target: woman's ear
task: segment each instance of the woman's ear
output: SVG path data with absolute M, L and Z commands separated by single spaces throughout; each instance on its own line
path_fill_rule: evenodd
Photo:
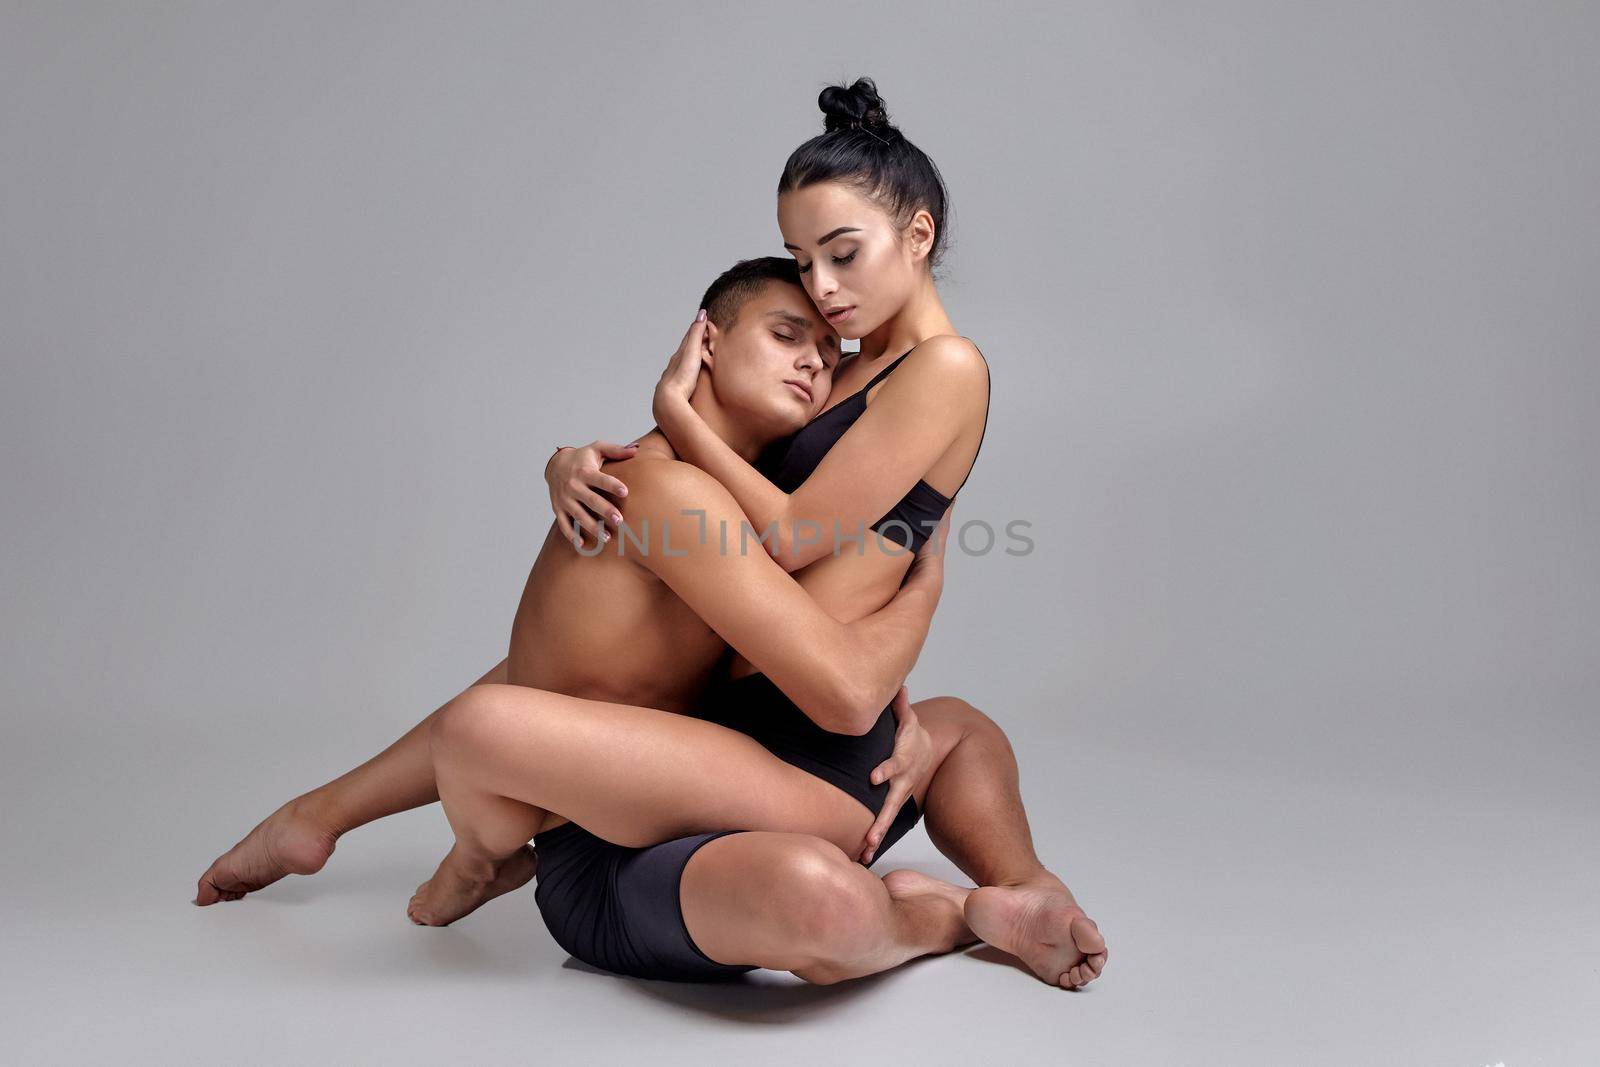
M 915 261 L 925 259 L 931 249 L 935 234 L 935 227 L 930 213 L 925 209 L 919 209 L 907 225 L 907 238 Z

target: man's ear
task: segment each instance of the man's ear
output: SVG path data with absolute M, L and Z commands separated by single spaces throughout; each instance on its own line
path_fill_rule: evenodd
M 715 324 L 708 319 L 706 325 L 703 337 L 702 352 L 702 363 L 708 369 L 713 368 L 715 351 L 721 332 Z

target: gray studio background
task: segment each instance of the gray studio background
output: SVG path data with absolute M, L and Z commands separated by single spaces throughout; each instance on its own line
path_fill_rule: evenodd
M 17 1062 L 419 1062 L 447 1056 L 700 1064 L 707 1057 L 1078 1063 L 1585 1063 L 1600 1055 L 1595 766 L 1597 252 L 1596 8 L 1581 4 L 9 4 L 0 5 L 0 475 L 5 480 L 2 990 Z M 994 381 L 987 441 L 956 518 L 1033 522 L 1032 556 L 957 557 L 911 693 L 964 695 L 1011 732 L 1041 853 L 1071 884 L 1111 941 L 1108 973 L 1084 994 L 1057 992 L 980 953 L 923 961 L 885 977 L 818 991 L 776 977 L 731 992 L 630 982 L 567 964 L 524 891 L 445 931 L 412 928 L 402 909 L 450 841 L 437 807 L 347 836 L 324 873 L 203 911 L 188 904 L 200 871 L 280 802 L 369 756 L 496 661 L 549 512 L 540 469 L 553 446 L 648 429 L 650 391 L 710 278 L 737 257 L 781 253 L 772 195 L 786 153 L 820 128 L 816 91 L 864 72 L 876 77 L 894 118 L 943 168 L 956 206 L 944 296 L 958 328 L 984 346 Z M 883 864 L 956 876 L 919 828 Z

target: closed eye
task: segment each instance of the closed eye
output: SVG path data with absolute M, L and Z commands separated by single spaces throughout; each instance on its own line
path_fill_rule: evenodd
M 851 262 L 855 258 L 857 251 L 853 251 L 844 257 L 830 257 L 835 265 L 845 265 Z M 802 274 L 809 272 L 811 265 L 808 264 L 798 267 L 798 272 Z

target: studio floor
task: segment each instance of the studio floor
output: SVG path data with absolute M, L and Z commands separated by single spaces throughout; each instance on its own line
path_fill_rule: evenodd
M 1106 974 L 1084 992 L 1053 990 L 982 946 L 836 987 L 809 987 L 788 975 L 760 971 L 740 985 L 703 986 L 619 979 L 569 959 L 547 935 L 528 887 L 443 930 L 412 927 L 403 914 L 408 896 L 441 856 L 449 835 L 438 808 L 406 814 L 346 836 L 322 874 L 289 878 L 243 901 L 199 909 L 189 903 L 199 871 L 273 806 L 286 759 L 211 766 L 196 782 L 151 787 L 120 809 L 78 804 L 85 799 L 114 803 L 114 775 L 79 782 L 57 824 L 74 823 L 91 847 L 76 851 L 13 823 L 11 860 L 31 848 L 44 862 L 12 866 L 6 956 L 10 1062 L 249 1063 L 598 1062 L 702 1065 L 724 1057 L 763 1062 L 1190 1064 L 1582 1064 L 1600 1061 L 1593 801 L 1578 764 L 1552 763 L 1517 787 L 1471 788 L 1422 763 L 1403 788 L 1329 767 L 1244 774 L 1230 762 L 1120 746 L 1064 748 L 1041 736 L 1018 739 L 1039 848 L 1101 924 L 1112 950 Z M 959 880 L 918 826 L 876 869 L 904 866 Z M 127 765 L 147 768 L 183 757 L 177 738 L 153 748 L 130 742 Z

